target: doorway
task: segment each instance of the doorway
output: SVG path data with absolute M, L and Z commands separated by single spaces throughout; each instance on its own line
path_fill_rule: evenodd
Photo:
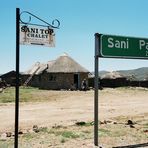
M 79 74 L 74 74 L 74 84 L 77 90 L 78 88 L 79 90 L 80 85 L 79 78 Z

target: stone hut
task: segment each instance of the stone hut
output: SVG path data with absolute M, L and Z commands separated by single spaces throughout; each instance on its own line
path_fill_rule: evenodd
M 75 90 L 77 89 L 81 89 L 81 84 L 84 79 L 86 79 L 88 82 L 88 75 L 89 71 L 83 67 L 73 59 L 69 56 L 66 54 L 65 54 L 55 59 L 57 60 L 49 61 L 45 64 L 41 64 L 40 62 L 35 63 L 30 69 L 23 73 L 22 79 L 24 83 L 24 85 L 35 87 L 39 87 L 41 89 L 50 89 L 54 90 L 65 89 L 67 90 L 71 89 Z
M 127 80 L 127 86 L 134 87 L 140 87 L 140 80 L 137 79 L 135 75 L 131 74 L 133 75 L 130 75 L 126 76 Z
M 100 85 L 103 87 L 109 87 L 113 88 L 118 87 L 127 86 L 127 81 L 126 77 L 125 77 L 119 73 L 114 71 L 112 72 L 110 72 L 102 76 L 100 81 Z
M 13 69 L 12 71 L 10 71 L 0 76 L 0 77 L 4 83 L 5 83 L 10 86 L 15 86 L 16 80 L 16 73 Z M 21 73 L 20 75 L 20 84 L 21 82 Z
M 84 79 L 86 79 L 87 82 L 88 80 L 88 75 L 89 71 L 83 67 L 73 59 L 69 56 L 66 54 L 63 55 L 59 57 L 54 61 L 50 61 L 48 62 L 48 66 L 46 70 L 42 73 L 41 78 L 40 88 L 43 89 L 51 89 L 55 90 L 64 89 L 68 90 L 71 89 L 75 90 L 76 89 L 81 89 L 81 84 Z

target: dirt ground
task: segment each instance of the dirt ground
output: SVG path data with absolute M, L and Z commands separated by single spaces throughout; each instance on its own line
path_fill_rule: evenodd
M 71 126 L 78 122 L 82 121 L 89 122 L 93 121 L 94 115 L 94 90 L 83 92 L 85 91 L 48 91 L 48 93 L 41 96 L 42 97 L 49 95 L 49 101 L 43 102 L 36 102 L 20 103 L 20 113 L 19 126 L 21 130 L 27 129 L 31 129 L 33 125 L 37 125 L 40 127 L 52 127 L 56 125 L 65 126 Z M 120 117 L 120 118 L 124 117 L 132 120 L 136 117 L 142 117 L 143 120 L 148 122 L 148 89 L 140 88 L 120 88 L 116 89 L 106 88 L 106 89 L 99 91 L 99 121 L 110 120 L 115 120 Z M 15 110 L 14 107 L 14 103 L 1 104 L 0 105 L 0 133 L 8 131 L 14 131 L 14 114 Z M 86 143 L 92 144 L 94 139 L 89 139 Z M 91 146 L 85 146 L 88 147 L 93 147 Z M 81 143 L 83 142 L 79 141 Z M 75 148 L 75 146 L 72 147 Z

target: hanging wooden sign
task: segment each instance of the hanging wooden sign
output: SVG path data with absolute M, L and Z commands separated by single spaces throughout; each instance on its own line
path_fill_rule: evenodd
M 29 25 L 21 24 L 20 27 L 20 44 L 25 45 L 39 45 L 43 46 L 54 47 L 55 45 L 55 35 L 54 30 L 48 27 L 41 27 L 33 25 Z

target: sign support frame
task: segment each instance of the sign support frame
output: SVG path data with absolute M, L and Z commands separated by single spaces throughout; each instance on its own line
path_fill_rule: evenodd
M 52 25 L 42 19 L 41 19 L 37 16 L 27 11 L 24 11 L 20 13 L 20 9 L 18 8 L 16 8 L 16 72 L 15 89 L 15 129 L 14 144 L 14 148 L 18 148 L 18 139 L 19 123 L 19 102 L 20 98 L 19 93 L 20 77 L 20 69 L 19 71 L 20 67 L 20 23 L 22 23 L 26 25 L 28 24 L 40 26 L 47 27 L 53 29 L 59 29 L 60 23 L 60 21 L 56 19 L 52 21 Z M 30 23 L 31 19 L 31 16 L 39 20 L 45 24 L 47 25 L 45 26 L 46 25 L 32 24 Z M 29 20 L 29 22 L 25 22 L 21 20 L 21 15 L 24 13 L 28 14 L 30 15 Z
M 102 45 L 101 36 L 104 34 L 95 33 L 95 57 L 94 55 L 95 61 L 94 68 L 95 73 L 94 86 L 94 144 L 95 146 L 99 146 L 98 143 L 99 135 L 98 137 L 99 128 L 98 124 L 99 120 L 99 115 L 98 117 L 99 111 L 99 85 L 100 87 L 99 78 L 99 58 L 112 58 L 129 59 L 146 59 L 144 60 L 148 59 L 148 58 L 143 57 L 121 56 L 104 56 L 101 54 L 101 50 L 103 50 Z M 143 38 L 137 38 L 142 40 Z M 126 37 L 128 38 L 132 38 L 133 37 Z M 148 39 L 146 39 L 144 38 L 144 40 L 148 40 Z M 110 36 L 114 36 L 112 35 L 107 35 Z M 123 36 L 118 36 L 121 37 L 125 37 Z M 148 54 L 148 51 L 145 53 Z M 136 38 L 134 36 L 134 39 L 136 39 Z M 116 37 L 118 37 L 117 35 Z
M 20 9 L 18 8 L 16 8 L 16 78 L 15 93 L 15 139 L 14 148 L 18 148 L 18 135 L 19 119 L 19 82 L 20 84 L 19 77 L 19 73 L 20 57 L 20 48 L 19 41 L 20 35 L 19 30 L 20 26 L 19 28 L 20 24 Z
M 98 77 L 99 79 L 98 75 L 99 71 L 98 65 L 99 67 L 99 52 L 100 44 L 99 40 L 100 36 L 97 32 L 95 35 L 95 58 L 94 56 L 95 60 L 95 68 L 94 66 L 95 70 L 95 75 L 94 84 L 95 88 L 94 95 L 94 145 L 97 146 L 98 146 L 98 127 L 99 129 L 98 124 L 99 119 L 98 118 L 99 106 L 98 104 L 99 100 L 98 96 L 99 98 L 98 91 L 99 87 L 99 83 L 97 82 L 99 82 Z

